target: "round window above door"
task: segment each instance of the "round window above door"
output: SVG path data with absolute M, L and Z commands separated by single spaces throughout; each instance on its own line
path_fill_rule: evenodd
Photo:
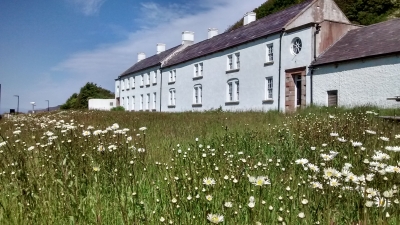
M 299 54 L 302 48 L 302 42 L 300 38 L 297 37 L 292 40 L 291 48 L 291 52 L 294 56 L 295 55 Z

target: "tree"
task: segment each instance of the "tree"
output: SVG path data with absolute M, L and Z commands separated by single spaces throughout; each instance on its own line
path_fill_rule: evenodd
M 108 90 L 105 89 L 97 86 L 98 85 L 93 83 L 89 82 L 81 88 L 79 94 L 75 93 L 66 101 L 66 103 L 61 106 L 61 109 L 87 109 L 88 107 L 88 100 L 92 98 L 99 99 L 107 99 L 114 98 L 114 94 Z

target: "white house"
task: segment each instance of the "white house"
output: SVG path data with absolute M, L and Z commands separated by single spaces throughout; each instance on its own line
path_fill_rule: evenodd
M 247 13 L 244 18 L 244 26 L 235 30 L 219 34 L 217 30 L 213 28 L 209 29 L 208 39 L 194 44 L 194 34 L 190 32 L 182 32 L 182 45 L 161 52 L 148 58 L 140 53 L 138 62 L 118 77 L 115 82 L 117 102 L 129 110 L 142 110 L 172 112 L 215 109 L 220 107 L 225 110 L 265 110 L 277 109 L 284 111 L 292 111 L 299 107 L 314 103 L 321 104 L 315 94 L 327 96 L 326 90 L 317 92 L 318 78 L 323 82 L 322 70 L 310 65 L 320 60 L 319 56 L 324 52 L 344 36 L 349 31 L 360 27 L 352 25 L 333 0 L 309 0 L 258 20 L 254 12 Z M 321 70 L 321 76 L 315 75 Z
M 88 104 L 89 111 L 90 110 L 103 110 L 108 111 L 112 109 L 112 108 L 117 106 L 116 104 L 116 100 L 114 99 L 89 99 Z
M 313 102 L 318 105 L 323 105 L 328 106 L 335 105 L 346 106 L 369 105 L 374 105 L 382 107 L 394 107 L 399 106 L 399 102 L 386 99 L 400 96 L 400 18 L 388 21 L 350 31 L 342 38 L 318 58 L 311 66 L 313 70 Z

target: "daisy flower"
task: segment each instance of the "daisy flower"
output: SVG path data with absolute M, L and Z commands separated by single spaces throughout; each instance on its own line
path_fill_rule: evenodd
M 224 221 L 224 217 L 222 215 L 216 214 L 208 214 L 207 218 L 211 223 L 216 224 L 220 223 Z

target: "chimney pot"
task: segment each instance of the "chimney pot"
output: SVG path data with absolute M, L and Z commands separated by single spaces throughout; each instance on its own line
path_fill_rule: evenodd
M 157 46 L 157 54 L 164 52 L 166 49 L 166 45 L 162 43 L 158 43 Z
M 208 39 L 209 39 L 217 35 L 218 35 L 218 29 L 214 28 L 209 28 L 208 31 Z
M 142 53 L 138 53 L 138 62 L 139 62 L 145 59 L 146 57 L 145 53 L 141 52 Z
M 194 43 L 194 32 L 189 31 L 186 31 L 182 32 L 182 44 L 186 44 L 190 45 Z
M 253 12 L 249 12 L 245 14 L 244 19 L 243 25 L 246 26 L 244 25 L 250 24 L 250 23 L 255 21 L 256 19 L 256 13 Z

